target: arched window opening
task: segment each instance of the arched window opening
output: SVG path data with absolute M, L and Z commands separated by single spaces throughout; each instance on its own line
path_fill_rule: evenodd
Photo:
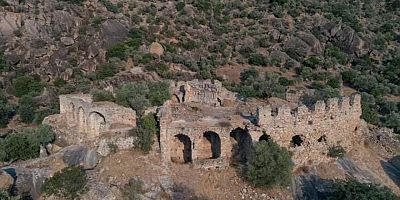
M 269 141 L 270 137 L 270 136 L 264 133 L 261 137 L 260 135 L 259 141 Z
M 230 135 L 234 140 L 235 141 L 232 148 L 232 160 L 235 164 L 237 162 L 242 163 L 246 163 L 248 160 L 251 152 L 252 146 L 252 140 L 250 134 L 245 130 L 241 128 L 237 128 L 232 131 L 231 131 Z
M 303 146 L 302 145 L 302 144 L 304 141 L 300 135 L 296 135 L 292 137 L 292 139 L 291 143 L 293 147 Z
M 327 140 L 326 135 L 323 135 L 316 141 L 321 142 L 327 142 Z
M 192 162 L 192 151 L 191 140 L 187 135 L 179 134 L 177 135 L 175 135 L 172 147 L 173 148 L 171 154 L 171 161 L 174 162 L 187 163 Z
M 221 155 L 221 141 L 219 136 L 217 133 L 210 131 L 204 133 L 203 137 L 207 138 L 206 139 L 210 144 L 210 149 L 209 149 L 211 152 L 209 157 L 214 158 L 212 159 L 219 158 Z

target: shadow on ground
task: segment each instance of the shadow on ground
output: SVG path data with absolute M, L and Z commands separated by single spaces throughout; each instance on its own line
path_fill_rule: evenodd
M 380 161 L 381 165 L 386 173 L 399 188 L 400 186 L 400 156 L 396 156 L 394 157 L 388 161 Z

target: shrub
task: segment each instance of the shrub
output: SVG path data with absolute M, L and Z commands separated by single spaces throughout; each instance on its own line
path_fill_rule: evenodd
M 335 158 L 339 158 L 343 157 L 346 153 L 345 149 L 341 146 L 331 146 L 333 147 L 329 147 L 328 154 L 328 156 Z
M 114 102 L 115 100 L 113 95 L 112 92 L 103 90 L 93 90 L 91 93 L 93 101 L 95 102 L 106 101 Z
M 2 93 L 2 91 L 0 91 L 0 128 L 5 127 L 6 127 L 9 122 L 12 118 L 14 116 L 15 112 L 14 108 L 5 100 L 4 101 L 1 99 Z
M 35 129 L 26 129 L 20 132 L 7 135 L 4 139 L 0 139 L 0 161 L 25 160 L 39 157 L 40 149 L 40 145 L 46 145 L 53 142 L 55 139 L 55 134 L 49 125 L 40 125 Z
M 98 67 L 98 69 L 96 71 L 96 79 L 102 80 L 103 79 L 114 76 L 118 71 L 118 68 L 115 63 L 107 63 Z
M 144 183 L 141 179 L 135 178 L 131 180 L 130 180 L 128 184 L 123 188 L 122 193 L 124 197 L 124 199 L 129 200 L 141 200 L 142 198 L 141 194 L 143 193 L 143 189 Z
M 260 54 L 251 54 L 249 60 L 249 64 L 256 65 L 264 66 L 268 65 L 268 60 L 264 55 Z
M 39 81 L 30 76 L 22 76 L 15 78 L 12 83 L 14 94 L 18 97 L 29 94 L 36 97 L 37 93 L 41 92 L 43 87 Z
M 46 179 L 43 185 L 42 190 L 46 195 L 53 195 L 64 198 L 69 199 L 75 199 L 86 192 L 87 192 L 87 185 L 86 187 L 87 180 L 85 171 L 81 167 L 77 166 L 68 167 L 59 172 L 56 172 L 53 177 Z
M 361 199 L 382 200 L 399 200 L 400 198 L 398 197 L 387 187 L 374 184 L 366 183 L 361 183 L 353 179 L 345 181 L 337 181 L 334 183 L 332 189 L 335 191 L 326 198 L 329 200 L 357 200 Z
M 124 60 L 126 56 L 126 47 L 125 45 L 121 43 L 122 44 L 117 44 L 112 47 L 108 49 L 106 55 L 107 59 L 114 58 L 112 57 L 119 58 L 120 60 Z
M 157 133 L 158 129 L 157 127 L 157 123 L 155 119 L 155 115 L 150 114 L 149 115 L 143 116 L 139 119 L 138 124 L 138 129 L 137 127 L 136 132 L 138 139 L 137 146 L 143 151 L 147 153 L 150 151 L 152 146 L 154 142 L 154 137 Z
M 163 104 L 167 100 L 171 98 L 171 95 L 169 89 L 169 85 L 167 82 L 157 81 L 155 82 L 140 82 L 125 84 L 120 87 L 115 93 L 115 100 L 117 104 L 127 107 L 130 107 L 136 111 L 141 112 L 145 108 L 149 106 L 159 106 Z
M 22 123 L 32 123 L 35 117 L 36 106 L 33 100 L 32 96 L 28 95 L 23 95 L 19 100 L 19 104 L 18 109 L 17 111 L 20 117 Z
M 257 186 L 265 187 L 269 188 L 275 186 L 285 186 L 290 184 L 291 180 L 293 165 L 289 152 L 284 148 L 279 146 L 278 144 L 271 140 L 266 141 L 262 141 L 255 143 L 254 147 L 254 151 L 251 156 L 248 164 L 247 173 L 247 179 Z
M 35 139 L 32 135 L 21 133 L 15 133 L 8 135 L 5 139 L 5 148 L 7 157 L 6 161 L 17 160 L 26 160 L 34 158 L 36 158 L 39 156 L 40 148 L 40 144 Z

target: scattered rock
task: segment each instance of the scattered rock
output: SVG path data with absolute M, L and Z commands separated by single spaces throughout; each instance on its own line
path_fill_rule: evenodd
M 0 170 L 0 189 L 8 189 L 12 186 L 14 181 L 11 175 L 10 175 L 6 172 L 2 170 Z
M 159 56 L 162 56 L 164 53 L 164 49 L 162 45 L 156 42 L 153 42 L 150 46 L 149 52 L 152 54 Z
M 70 45 L 74 44 L 74 39 L 70 37 L 61 37 L 60 41 L 66 46 L 70 46 Z

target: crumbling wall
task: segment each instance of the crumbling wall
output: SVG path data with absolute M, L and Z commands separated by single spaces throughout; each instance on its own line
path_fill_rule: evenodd
M 123 107 L 111 102 L 92 102 L 91 95 L 85 94 L 69 94 L 69 95 L 60 95 L 60 114 L 47 117 L 43 123 L 51 125 L 59 132 L 64 132 L 72 136 L 63 138 L 70 141 L 75 141 L 79 143 L 85 140 L 95 140 L 103 134 L 113 132 L 121 132 L 129 130 L 136 126 L 136 112 L 128 108 Z
M 201 81 L 196 79 L 195 80 L 186 82 L 177 82 L 173 87 L 173 94 L 176 102 L 181 103 L 185 103 L 194 102 L 206 104 L 216 106 L 220 106 L 227 105 L 236 99 L 235 94 L 229 91 L 222 86 L 222 83 L 217 80 L 212 81 L 210 80 L 205 80 Z
M 358 138 L 360 133 L 359 129 L 361 120 L 361 95 L 354 95 L 350 97 L 336 98 L 329 99 L 326 103 L 321 101 L 317 102 L 311 110 L 305 106 L 301 106 L 293 110 L 288 107 L 284 106 L 278 108 L 274 108 L 267 106 L 258 108 L 257 118 L 260 129 L 252 132 L 252 137 L 256 138 L 260 136 L 264 133 L 268 135 L 272 138 L 279 144 L 284 147 L 288 147 L 293 153 L 293 159 L 297 165 L 307 165 L 320 162 L 327 159 L 327 153 L 329 147 L 338 145 L 342 146 L 347 150 L 351 148 L 353 142 Z

